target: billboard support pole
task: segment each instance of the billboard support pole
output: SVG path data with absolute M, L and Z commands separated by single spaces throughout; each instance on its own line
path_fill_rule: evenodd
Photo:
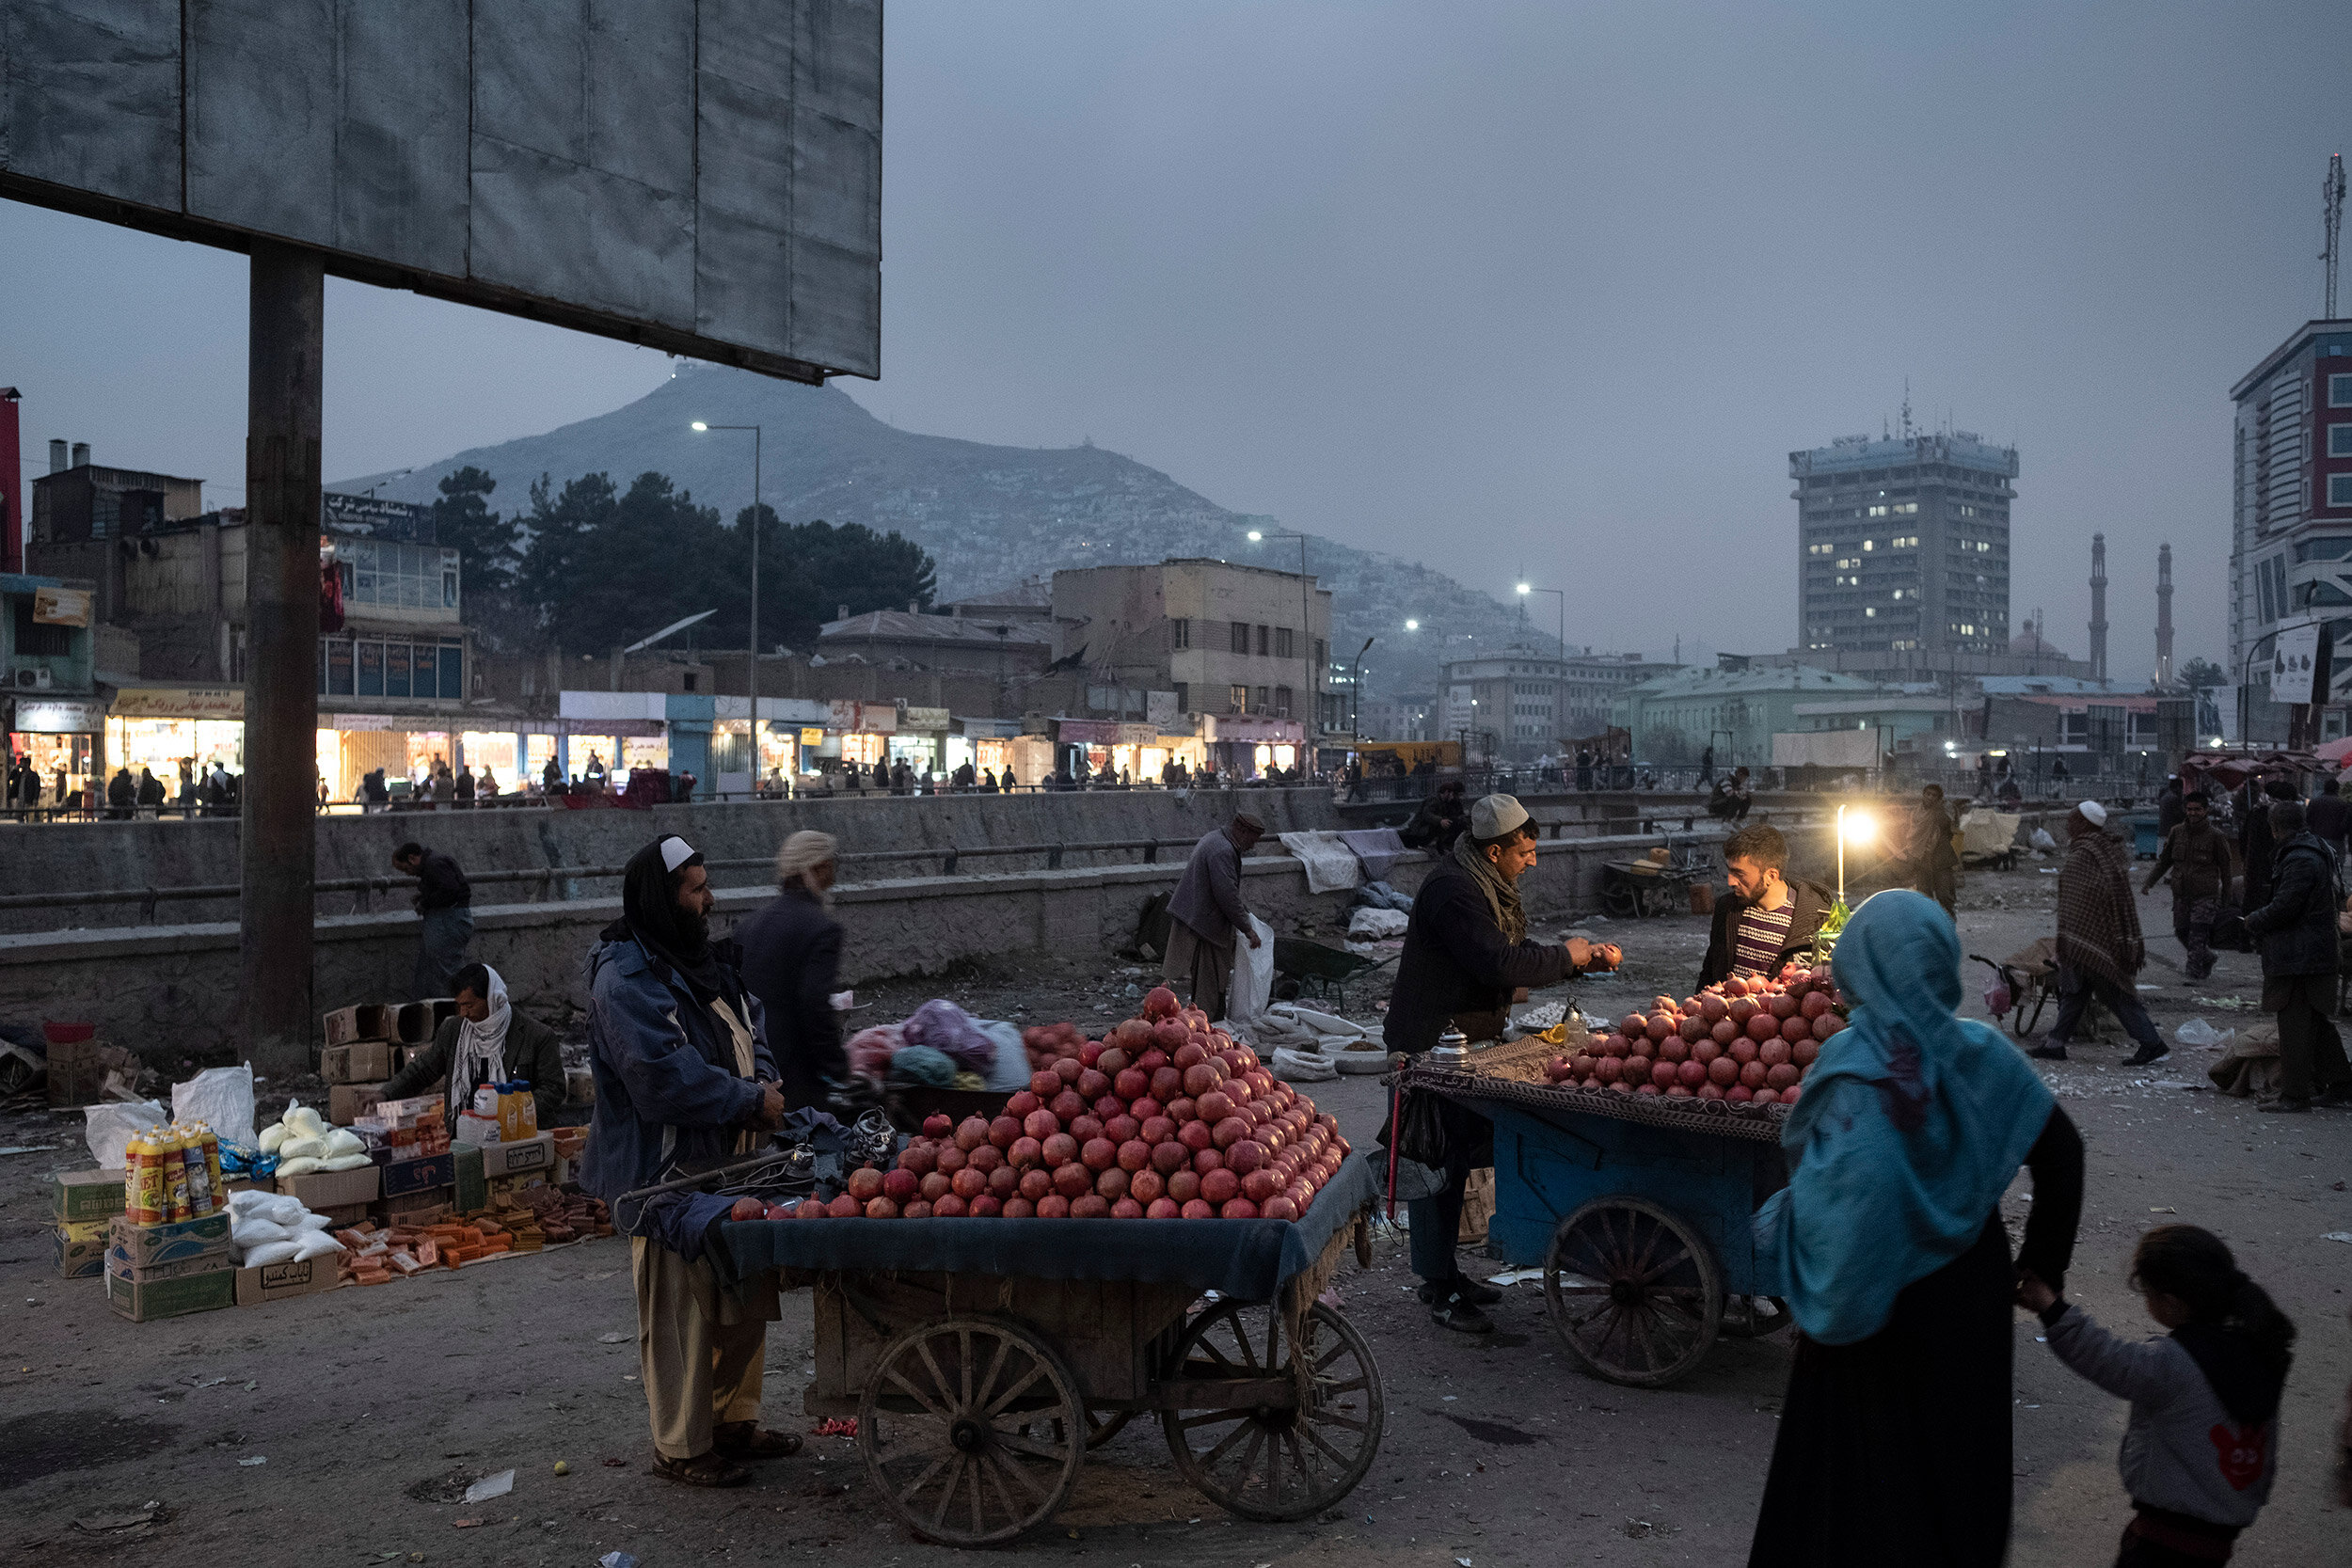
M 245 1055 L 257 1071 L 273 1076 L 309 1071 L 311 1040 L 318 630 L 319 626 L 324 259 L 316 250 L 256 238 L 250 251 L 248 428 L 246 455 L 247 634 L 241 843 L 240 1011 Z

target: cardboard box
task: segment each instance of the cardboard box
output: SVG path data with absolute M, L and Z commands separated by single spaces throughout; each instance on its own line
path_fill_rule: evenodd
M 104 1099 L 109 1074 L 120 1074 L 123 1087 L 130 1087 L 139 1075 L 140 1062 L 134 1053 L 96 1038 L 48 1045 L 47 1050 L 46 1088 L 50 1106 L 58 1107 L 87 1104 Z
M 360 1116 L 373 1109 L 382 1099 L 383 1080 L 365 1083 L 339 1083 L 329 1085 L 328 1119 L 333 1125 L 348 1127 Z
M 67 1278 L 95 1277 L 104 1273 L 108 1243 L 106 1220 L 60 1223 L 53 1228 L 55 1257 L 59 1276 Z
M 113 1270 L 148 1271 L 214 1257 L 227 1257 L 230 1250 L 230 1216 L 224 1212 L 193 1220 L 154 1225 L 135 1225 L 124 1214 L 109 1220 L 108 1267 Z
M 398 1008 L 394 1037 L 400 1042 L 415 1044 L 431 1041 L 440 1018 L 454 1015 L 454 999 L 440 999 L 407 1003 Z
M 108 1306 L 115 1311 L 135 1323 L 226 1307 L 234 1304 L 234 1268 L 223 1268 L 163 1280 L 138 1280 L 108 1270 L 105 1279 Z
M 320 1076 L 329 1085 L 378 1084 L 391 1076 L 394 1047 L 388 1041 L 367 1040 L 328 1046 L 321 1053 Z
M 149 1284 L 215 1272 L 233 1272 L 235 1264 L 234 1255 L 226 1249 L 175 1261 L 137 1267 L 124 1265 L 114 1254 L 110 1245 L 105 1266 L 109 1275 L 118 1275 L 135 1283 Z
M 429 1045 L 393 1045 L 391 1049 L 394 1072 L 404 1070 L 429 1049 Z
M 480 1148 L 483 1176 L 486 1180 L 532 1172 L 552 1170 L 554 1159 L 554 1134 L 543 1132 L 532 1138 L 478 1146 L 456 1146 Z
M 454 1154 L 447 1152 L 434 1155 L 392 1161 L 380 1165 L 381 1176 L 380 1192 L 388 1198 L 432 1189 L 451 1187 L 456 1180 Z
M 90 1168 L 52 1173 L 51 1202 L 53 1217 L 60 1223 L 107 1219 L 123 1212 L 125 1205 L 125 1172 L 120 1169 Z
M 379 1004 L 363 1004 L 329 1011 L 324 1018 L 325 1041 L 330 1047 L 359 1041 L 388 1040 L 393 1037 L 395 1030 L 394 1008 Z
M 311 1212 L 321 1214 L 336 1227 L 343 1227 L 369 1220 L 375 1205 L 366 1202 L 313 1208 Z
M 339 1206 L 364 1205 L 375 1199 L 379 1193 L 379 1168 L 372 1164 L 348 1170 L 331 1172 L 322 1171 L 278 1179 L 278 1191 L 297 1197 L 309 1210 L 323 1212 Z
M 1491 1166 L 1475 1168 L 1469 1173 L 1457 1234 L 1457 1245 L 1484 1245 L 1496 1204 L 1495 1172 Z
M 233 1300 L 237 1307 L 255 1307 L 335 1289 L 342 1282 L 336 1253 L 313 1258 L 234 1270 Z
M 457 1212 L 453 1199 L 453 1189 L 445 1187 L 384 1198 L 370 1209 L 368 1217 L 386 1227 L 420 1227 L 454 1217 Z

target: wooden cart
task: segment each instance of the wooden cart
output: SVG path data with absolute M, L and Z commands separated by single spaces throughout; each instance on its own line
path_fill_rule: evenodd
M 1558 1050 L 1499 1047 L 1486 1071 L 1443 1073 L 1416 1063 L 1406 1077 L 1406 1089 L 1437 1091 L 1490 1118 L 1494 1129 L 1495 1212 L 1488 1227 L 1488 1253 L 1520 1266 L 1541 1266 L 1548 1315 L 1564 1342 L 1595 1374 L 1635 1386 L 1664 1386 L 1693 1370 L 1721 1334 L 1750 1338 L 1773 1333 L 1791 1323 L 1785 1305 L 1766 1289 L 1750 1224 L 1756 1208 L 1786 1183 L 1780 1118 L 1762 1110 L 1736 1113 L 1726 1102 L 1646 1099 L 1550 1085 L 1542 1080 L 1539 1062 Z
M 1047 1277 L 1035 1273 L 852 1266 L 783 1270 L 784 1282 L 815 1290 L 816 1376 L 804 1399 L 810 1416 L 855 1418 L 860 1454 L 886 1506 L 921 1538 L 960 1547 L 1007 1543 L 1051 1520 L 1073 1492 L 1084 1455 L 1140 1414 L 1157 1414 L 1177 1470 L 1211 1501 L 1244 1518 L 1279 1523 L 1311 1517 L 1346 1497 L 1376 1457 L 1386 1413 L 1379 1372 L 1368 1342 L 1339 1312 L 1318 1301 L 1348 1246 L 1368 1255 L 1367 1205 L 1374 1188 L 1359 1161 L 1351 1180 L 1336 1180 L 1316 1201 L 1342 1207 L 1297 1222 L 1328 1236 L 1311 1259 L 1253 1300 L 1210 1298 L 1196 1281 Z M 1167 1226 L 1244 1227 L 1282 1222 L 1045 1220 L 998 1222 L 1028 1242 L 1066 1227 L 1073 1264 L 1102 1274 L 1104 1260 L 1155 1250 Z M 860 1226 L 899 1242 L 917 1227 L 986 1225 L 988 1221 L 772 1222 L 836 1238 Z

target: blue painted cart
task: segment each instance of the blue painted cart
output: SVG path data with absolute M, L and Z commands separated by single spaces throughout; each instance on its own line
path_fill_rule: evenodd
M 1721 1101 L 1672 1101 L 1565 1087 L 1506 1076 L 1514 1064 L 1495 1061 L 1495 1070 L 1445 1073 L 1416 1062 L 1405 1083 L 1408 1090 L 1435 1090 L 1492 1120 L 1496 1192 L 1487 1251 L 1516 1265 L 1542 1268 L 1547 1308 L 1556 1331 L 1591 1370 L 1607 1380 L 1638 1386 L 1665 1386 L 1694 1368 L 1721 1333 L 1756 1338 L 1788 1326 L 1788 1312 L 1762 1279 L 1751 1225 L 1754 1212 L 1787 1180 L 1779 1137 L 1785 1113 Z

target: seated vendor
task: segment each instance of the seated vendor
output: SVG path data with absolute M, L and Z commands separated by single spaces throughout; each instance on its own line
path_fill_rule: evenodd
M 441 1092 L 447 1096 L 446 1118 L 453 1132 L 457 1117 L 469 1106 L 475 1089 L 485 1084 L 521 1081 L 531 1085 L 539 1128 L 551 1129 L 567 1097 L 559 1039 L 551 1029 L 511 1007 L 503 981 L 496 971 L 477 961 L 459 970 L 453 979 L 457 1013 L 441 1023 L 431 1044 L 382 1085 L 385 1100 L 398 1100 Z
M 1537 859 L 1537 831 L 1519 802 L 1508 795 L 1489 795 L 1470 808 L 1466 832 L 1438 863 L 1415 895 L 1385 1025 L 1384 1040 L 1391 1051 L 1418 1053 L 1433 1048 L 1450 1022 L 1473 1040 L 1498 1037 L 1510 1006 L 1534 988 L 1557 984 L 1580 973 L 1615 968 L 1620 950 L 1573 938 L 1557 944 L 1528 941 L 1528 923 L 1517 882 Z M 1454 1253 L 1469 1171 L 1487 1163 L 1484 1119 L 1464 1111 L 1462 1135 L 1445 1167 L 1443 1190 L 1410 1203 L 1411 1262 L 1437 1323 L 1458 1332 L 1484 1334 L 1494 1327 L 1479 1307 L 1500 1299 L 1501 1291 L 1463 1276 Z
M 1731 975 L 1775 975 L 1795 952 L 1808 947 L 1835 906 L 1835 895 L 1811 881 L 1787 879 L 1788 846 L 1781 832 L 1769 824 L 1761 823 L 1740 828 L 1724 841 L 1723 851 L 1730 895 L 1716 902 L 1710 941 L 1698 979 L 1699 989 L 1714 985 Z

